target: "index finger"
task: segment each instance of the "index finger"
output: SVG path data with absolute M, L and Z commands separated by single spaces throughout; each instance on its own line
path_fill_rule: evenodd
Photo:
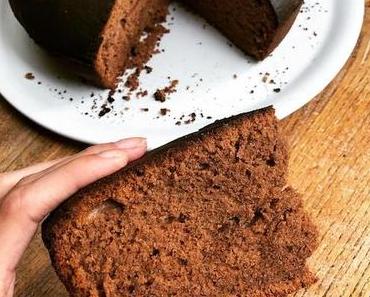
M 144 146 L 128 150 L 111 150 L 92 155 L 82 155 L 80 158 L 74 159 L 62 166 L 32 182 L 18 187 L 11 191 L 0 204 L 0 262 L 8 270 L 14 269 L 27 246 L 37 229 L 38 224 L 44 219 L 46 215 L 79 189 L 101 178 L 111 174 L 125 166 L 129 160 L 137 159 L 143 155 L 146 150 L 146 146 Z

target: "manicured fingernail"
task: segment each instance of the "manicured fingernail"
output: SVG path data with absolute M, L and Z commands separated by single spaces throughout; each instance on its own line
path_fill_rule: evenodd
M 145 138 L 141 138 L 137 137 L 139 138 L 130 138 L 121 140 L 115 143 L 118 148 L 123 149 L 132 149 L 146 146 L 146 140 Z
M 126 159 L 127 157 L 125 152 L 118 150 L 107 150 L 109 151 L 105 151 L 98 154 L 100 157 L 108 159 Z

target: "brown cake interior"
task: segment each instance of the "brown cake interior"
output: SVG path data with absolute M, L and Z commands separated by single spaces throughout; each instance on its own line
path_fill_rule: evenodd
M 117 0 L 114 5 L 107 23 L 106 24 L 101 35 L 102 41 L 97 54 L 95 62 L 95 68 L 99 77 L 100 83 L 109 88 L 114 88 L 117 81 L 117 77 L 121 74 L 127 63 L 130 55 L 133 51 L 144 31 L 156 24 L 164 21 L 168 11 L 169 0 Z
M 305 262 L 316 247 L 316 230 L 304 212 L 299 195 L 293 189 L 285 188 L 288 156 L 284 142 L 279 133 L 274 112 L 270 109 L 240 116 L 212 126 L 201 132 L 171 144 L 151 154 L 117 174 L 93 185 L 80 192 L 52 214 L 43 226 L 43 238 L 49 250 L 53 264 L 72 296 L 247 296 L 251 297 L 272 296 L 284 296 L 314 282 L 315 278 L 305 267 Z

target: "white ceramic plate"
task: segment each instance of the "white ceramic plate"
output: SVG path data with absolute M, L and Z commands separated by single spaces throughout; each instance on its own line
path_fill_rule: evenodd
M 148 91 L 148 96 L 128 102 L 122 99 L 123 93 L 117 93 L 111 111 L 103 117 L 98 116 L 101 107 L 106 101 L 108 92 L 84 84 L 69 75 L 51 58 L 35 45 L 15 19 L 6 0 L 0 2 L 0 93 L 20 112 L 46 128 L 73 139 L 89 143 L 99 143 L 131 136 L 143 136 L 148 138 L 150 147 L 154 148 L 179 137 L 191 133 L 216 120 L 269 105 L 274 105 L 280 118 L 287 116 L 308 102 L 330 82 L 343 66 L 353 50 L 360 32 L 364 13 L 364 0 L 306 0 L 301 12 L 293 28 L 281 45 L 263 62 L 257 63 L 246 57 L 215 30 L 199 18 L 186 12 L 182 7 L 176 4 L 176 11 L 172 9 L 167 26 L 172 32 L 165 35 L 160 45 L 165 52 L 155 55 L 148 64 L 154 71 L 149 74 L 143 74 L 140 78 L 142 88 Z M 156 102 L 152 96 L 156 89 L 166 87 L 173 78 L 179 80 L 176 93 L 172 94 L 165 103 Z M 165 116 L 160 116 L 159 112 L 164 107 L 171 111 Z M 28 80 L 23 76 L 30 72 L 34 74 L 35 80 Z M 192 113 L 196 114 L 196 120 L 188 123 Z

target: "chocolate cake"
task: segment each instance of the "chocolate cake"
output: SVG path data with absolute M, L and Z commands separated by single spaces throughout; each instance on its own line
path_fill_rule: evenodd
M 288 154 L 285 143 L 280 134 L 272 107 L 218 122 L 196 133 L 162 147 L 121 171 L 80 191 L 52 213 L 42 226 L 43 239 L 50 253 L 52 264 L 71 295 L 76 297 L 127 296 L 244 296 L 250 297 L 285 296 L 314 282 L 315 278 L 306 267 L 305 262 L 317 246 L 317 231 L 303 210 L 300 196 L 286 184 Z
M 74 65 L 75 70 L 99 86 L 110 88 L 114 88 L 118 77 L 124 70 L 131 52 L 138 42 L 145 29 L 165 20 L 168 10 L 169 0 L 48 0 L 44 1 L 34 0 L 9 0 L 13 11 L 18 20 L 37 43 L 49 51 L 70 60 Z
M 186 3 L 196 12 L 206 19 L 210 23 L 216 27 L 237 46 L 247 54 L 258 60 L 263 60 L 276 48 L 286 35 L 291 27 L 296 17 L 303 2 L 302 0 L 230 0 L 226 1 L 222 0 L 182 0 Z
M 41 46 L 54 53 L 75 62 L 76 70 L 101 87 L 114 88 L 118 77 L 124 70 L 127 65 L 130 54 L 137 45 L 144 30 L 164 21 L 170 0 L 24 0 L 9 0 L 16 17 L 35 41 Z M 271 53 L 284 37 L 295 19 L 303 0 L 232 0 L 228 1 L 220 0 L 182 0 L 192 9 L 218 28 L 233 42 L 247 54 L 261 60 Z

